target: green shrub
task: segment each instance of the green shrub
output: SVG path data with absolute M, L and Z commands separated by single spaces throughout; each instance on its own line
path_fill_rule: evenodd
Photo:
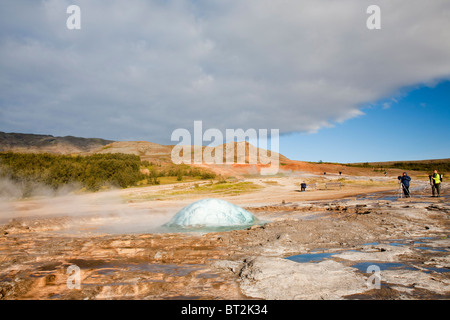
M 8 152 L 4 153 L 0 153 L 0 175 L 10 178 L 14 181 L 26 183 L 28 181 L 42 183 L 55 189 L 71 183 L 79 183 L 88 190 L 93 191 L 99 190 L 102 186 L 109 185 L 125 188 L 136 184 L 145 177 L 140 171 L 141 162 L 139 156 L 124 154 L 98 154 L 86 156 L 55 155 L 51 154 L 26 154 Z

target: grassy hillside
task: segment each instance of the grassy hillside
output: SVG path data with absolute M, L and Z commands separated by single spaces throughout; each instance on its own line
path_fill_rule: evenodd
M 44 153 L 20 153 L 6 152 L 0 154 L 0 178 L 9 181 L 20 189 L 23 197 L 31 196 L 36 189 L 44 186 L 56 190 L 64 186 L 70 185 L 80 189 L 85 189 L 89 191 L 97 191 L 104 187 L 114 187 L 125 188 L 130 186 L 160 184 L 161 181 L 178 182 L 183 181 L 187 178 L 192 180 L 213 179 L 217 176 L 209 170 L 198 168 L 194 168 L 187 165 L 160 165 L 144 161 L 137 155 L 116 153 L 112 154 L 96 154 L 83 156 L 59 155 Z M 0 196 L 3 189 L 9 187 L 3 185 L 0 189 Z
M 415 171 L 432 172 L 437 169 L 441 173 L 450 173 L 450 159 L 437 159 L 435 160 L 409 161 L 387 162 L 362 163 L 346 164 L 346 166 L 354 167 L 371 168 L 382 170 L 387 169 L 397 169 L 411 171 L 409 170 Z
M 121 154 L 116 154 L 81 156 L 58 155 L 41 153 L 37 154 L 28 153 L 24 154 L 8 152 L 6 153 L 0 153 L 0 177 L 7 178 L 14 182 L 18 182 L 25 186 L 40 183 L 51 188 L 56 189 L 64 185 L 74 184 L 78 184 L 88 190 L 94 191 L 98 190 L 105 185 L 110 185 L 124 188 L 125 187 L 132 186 L 145 177 L 140 171 L 141 161 L 138 156 Z M 27 196 L 26 190 L 24 195 Z

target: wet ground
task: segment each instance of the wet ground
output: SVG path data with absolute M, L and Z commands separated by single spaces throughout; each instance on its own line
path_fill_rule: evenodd
M 189 232 L 169 232 L 159 227 L 171 217 L 164 215 L 165 207 L 154 207 L 155 217 L 149 220 L 145 202 L 132 212 L 112 211 L 106 215 L 86 208 L 84 215 L 52 214 L 37 217 L 30 215 L 5 221 L 0 227 L 0 299 L 285 299 L 450 299 L 450 293 L 450 233 L 449 222 L 450 204 L 447 197 L 433 198 L 417 189 L 411 199 L 398 199 L 395 190 L 352 196 L 338 199 L 297 201 L 292 197 L 282 202 L 250 202 L 244 207 L 264 222 L 242 230 L 208 232 L 200 230 Z M 373 288 L 373 275 L 379 276 L 380 286 Z M 68 273 L 69 266 L 76 266 L 80 273 Z M 79 276 L 79 289 L 71 286 Z M 33 207 L 25 202 L 20 206 Z

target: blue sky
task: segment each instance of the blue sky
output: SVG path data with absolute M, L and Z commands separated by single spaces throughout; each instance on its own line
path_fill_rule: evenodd
M 364 115 L 349 120 L 330 128 L 323 128 L 316 133 L 308 134 L 296 133 L 280 137 L 280 152 L 292 159 L 307 161 L 352 162 L 403 160 L 416 160 L 450 158 L 450 81 L 443 81 L 434 86 L 421 86 L 405 89 L 399 94 L 391 98 L 363 108 Z

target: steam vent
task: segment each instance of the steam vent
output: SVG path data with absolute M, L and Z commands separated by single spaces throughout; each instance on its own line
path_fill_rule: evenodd
M 195 227 L 199 228 L 204 227 L 210 228 L 225 227 L 239 227 L 251 225 L 257 221 L 257 219 L 254 215 L 240 207 L 226 201 L 212 198 L 197 201 L 187 206 L 178 212 L 166 225 L 170 227 L 179 227 L 186 228 Z

